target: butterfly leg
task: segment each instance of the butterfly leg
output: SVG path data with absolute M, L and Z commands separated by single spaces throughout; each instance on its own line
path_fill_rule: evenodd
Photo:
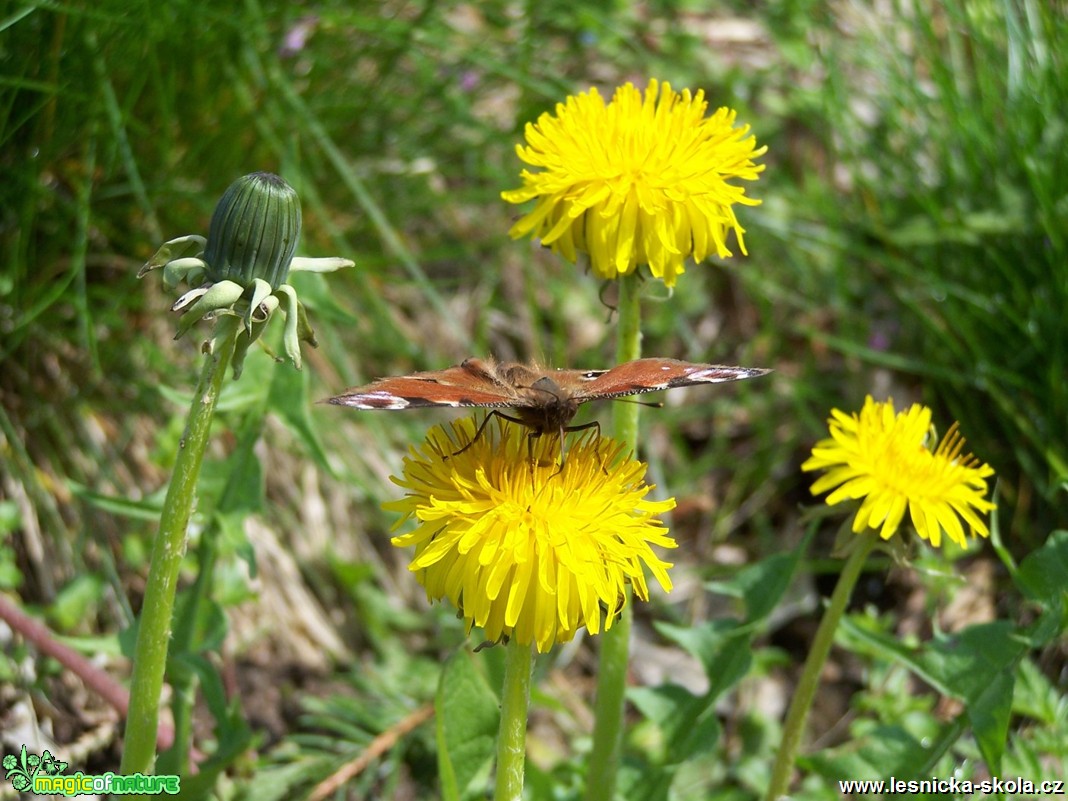
M 573 426 L 561 426 L 559 432 L 561 447 L 560 469 L 556 472 L 562 472 L 564 466 L 565 456 L 565 451 L 564 438 L 566 433 L 573 433 L 596 428 L 598 439 L 601 435 L 601 428 L 598 421 L 592 421 L 585 424 Z
M 599 421 L 592 421 L 583 425 L 561 427 L 560 432 L 562 437 L 564 433 L 573 433 L 596 428 L 598 433 L 599 438 L 601 435 L 601 430 Z
M 450 455 L 457 456 L 463 453 L 475 444 L 483 434 L 484 430 L 489 422 L 494 417 L 498 417 L 520 425 L 527 426 L 523 421 L 518 418 L 508 415 L 495 409 L 489 412 L 486 417 L 478 427 L 473 438 L 464 446 L 459 450 Z

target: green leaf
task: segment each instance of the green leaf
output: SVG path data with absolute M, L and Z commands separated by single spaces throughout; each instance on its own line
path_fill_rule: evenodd
M 189 653 L 200 653 L 220 651 L 229 628 L 228 619 L 223 608 L 213 597 L 198 597 L 195 586 L 180 590 L 176 597 L 174 618 L 176 622 L 174 627 L 175 631 L 187 626 L 194 634 L 189 649 Z M 186 620 L 191 613 L 191 603 L 196 600 L 196 620 Z
M 457 801 L 466 796 L 478 775 L 486 775 L 495 755 L 496 740 L 500 717 L 497 698 L 476 668 L 473 656 L 465 652 L 457 652 L 448 660 L 442 672 L 435 702 L 436 714 L 436 733 L 440 779 L 444 801 Z
M 142 500 L 131 500 L 127 498 L 108 495 L 91 490 L 85 486 L 69 478 L 66 484 L 75 496 L 94 507 L 115 515 L 131 519 L 155 522 L 159 520 L 166 487 Z
M 945 694 L 968 701 L 978 698 L 999 673 L 1014 669 L 1024 650 L 1024 644 L 1017 638 L 1015 628 L 1007 621 L 996 621 L 969 627 L 952 636 L 940 636 L 931 641 L 919 657 L 918 666 L 924 678 L 940 689 Z
M 635 688 L 628 691 L 627 696 L 649 720 L 657 724 L 669 741 L 667 749 L 673 764 L 706 750 L 718 743 L 720 728 L 715 713 L 715 701 L 746 675 L 752 662 L 751 630 L 732 621 L 721 620 L 695 627 L 681 627 L 662 623 L 655 626 L 659 632 L 685 649 L 700 661 L 709 680 L 709 689 L 699 696 L 676 684 L 666 684 L 656 688 Z
M 21 527 L 22 518 L 16 501 L 0 499 L 0 538 Z
M 714 698 L 707 695 L 697 696 L 682 686 L 670 684 L 652 688 L 641 687 L 628 689 L 627 697 L 649 720 L 657 724 L 668 741 L 665 751 L 671 764 L 678 764 L 700 753 L 710 751 L 718 742 L 721 730 L 714 708 Z
M 1052 532 L 1044 544 L 1023 559 L 1016 577 L 1017 584 L 1026 595 L 1034 600 L 1048 604 L 1063 604 L 1068 590 L 1068 530 L 1057 530 Z
M 970 698 L 967 704 L 967 709 L 972 728 L 981 752 L 992 773 L 1001 774 L 1001 762 L 1005 749 L 1012 704 L 1015 677 L 1011 672 L 1003 671 L 993 676 L 990 682 L 974 698 Z
M 885 779 L 889 776 L 912 776 L 915 766 L 922 764 L 926 757 L 926 747 L 901 726 L 878 726 L 861 738 L 851 737 L 848 742 L 835 749 L 827 749 L 798 757 L 798 766 L 816 772 L 832 782 L 844 777 L 860 780 L 874 780 Z
M 711 685 L 706 696 L 713 701 L 743 677 L 751 664 L 752 656 L 750 629 L 738 625 L 735 621 L 719 620 L 695 627 L 682 627 L 664 623 L 656 623 L 655 627 L 662 635 L 680 645 L 700 661 Z
M 672 797 L 671 790 L 676 771 L 672 769 L 654 767 L 647 765 L 639 765 L 627 764 L 620 767 L 616 797 L 628 799 L 628 801 L 665 801 Z
M 1012 700 L 1015 669 L 1027 646 L 1015 628 L 1008 621 L 997 621 L 970 627 L 955 635 L 938 637 L 921 649 L 908 648 L 891 637 L 864 630 L 849 616 L 843 619 L 841 631 L 854 640 L 874 647 L 872 652 L 901 662 L 943 694 L 964 701 L 970 722 L 984 758 L 992 771 L 997 772 L 1004 749 Z
M 181 798 L 197 800 L 208 797 L 220 774 L 225 770 L 247 750 L 252 740 L 252 733 L 242 713 L 238 699 L 228 702 L 220 673 L 206 657 L 185 653 L 180 660 L 183 668 L 196 674 L 207 706 L 215 722 L 214 732 L 217 745 L 210 758 L 199 764 L 196 775 L 182 777 Z M 161 771 L 170 770 L 161 754 Z
M 91 657 L 112 656 L 116 657 L 124 655 L 120 642 L 120 634 L 113 634 L 89 636 L 69 636 L 57 635 L 56 640 L 68 646 L 79 653 Z
M 745 619 L 748 624 L 763 620 L 772 612 L 784 595 L 794 575 L 804 548 L 802 547 L 790 552 L 773 555 L 743 569 L 734 574 L 730 579 L 710 582 L 706 585 L 710 590 L 732 597 L 740 598 L 745 602 L 746 614 Z
M 1014 693 L 1013 712 L 1030 717 L 1044 724 L 1054 726 L 1060 721 L 1068 718 L 1068 699 L 1064 698 L 1050 680 L 1035 664 L 1031 659 L 1026 658 L 1022 660 L 1016 675 L 1017 680 Z
M 48 617 L 59 631 L 68 631 L 92 614 L 104 591 L 104 580 L 93 574 L 83 574 L 75 578 L 62 588 L 48 610 Z
M 270 400 L 271 407 L 282 419 L 290 430 L 303 444 L 308 453 L 322 470 L 330 474 L 334 472 L 330 464 L 320 438 L 314 425 L 310 411 L 312 407 L 308 400 L 308 386 L 309 376 L 307 371 L 298 371 L 282 366 L 275 370 L 271 387 Z
M 18 566 L 17 557 L 15 550 L 7 545 L 0 544 L 0 590 L 10 590 L 17 589 L 23 583 L 23 576 L 21 571 Z

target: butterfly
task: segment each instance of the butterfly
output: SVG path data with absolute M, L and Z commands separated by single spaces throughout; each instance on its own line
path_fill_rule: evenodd
M 684 386 L 721 383 L 757 377 L 772 372 L 768 369 L 695 363 L 666 358 L 642 358 L 601 370 L 552 369 L 512 362 L 500 362 L 490 359 L 468 358 L 458 365 L 441 370 L 379 379 L 367 385 L 352 388 L 326 401 L 332 404 L 370 410 L 397 410 L 428 407 L 480 407 L 493 409 L 480 426 L 468 447 L 476 441 L 491 416 L 497 416 L 532 429 L 531 437 L 552 433 L 574 432 L 600 426 L 596 422 L 575 426 L 570 424 L 581 405 L 591 401 L 629 396 Z M 515 416 L 500 412 L 500 407 L 513 409 Z

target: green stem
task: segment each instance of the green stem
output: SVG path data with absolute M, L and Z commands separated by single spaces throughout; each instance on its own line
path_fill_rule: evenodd
M 619 323 L 617 334 L 616 364 L 641 358 L 641 284 L 638 273 L 623 277 L 618 283 L 619 289 L 618 307 Z M 615 439 L 626 444 L 635 452 L 637 447 L 640 404 L 623 402 L 614 405 L 613 413 L 613 435 Z
M 197 577 L 186 597 L 186 603 L 175 613 L 170 648 L 171 667 L 168 675 L 172 684 L 173 696 L 171 706 L 175 732 L 173 749 L 160 755 L 157 765 L 158 773 L 187 775 L 192 733 L 192 714 L 199 679 L 196 673 L 186 667 L 176 666 L 175 659 L 196 652 L 204 635 L 202 617 L 211 597 L 215 566 L 218 557 L 219 525 L 217 517 L 201 533 L 196 553 Z M 237 433 L 238 440 L 230 460 L 232 467 L 216 508 L 217 512 L 238 508 L 245 476 L 249 474 L 254 445 L 262 432 L 269 392 L 263 392 L 259 403 L 250 405 Z
M 817 630 L 786 717 L 781 744 L 774 763 L 770 783 L 765 797 L 766 801 L 776 801 L 786 795 L 792 774 L 795 760 L 810 708 L 818 687 L 823 668 L 832 645 L 835 632 L 845 610 L 853 589 L 862 571 L 868 556 L 879 540 L 873 532 L 863 533 L 846 560 L 828 606 Z
M 521 801 L 523 792 L 525 761 L 525 747 L 533 658 L 531 645 L 522 646 L 513 638 L 506 648 L 506 659 L 498 747 L 495 801 Z
M 213 524 L 202 531 L 197 550 L 197 576 L 184 605 L 174 617 L 174 627 L 170 648 L 172 658 L 193 652 L 200 633 L 197 629 L 203 607 L 210 595 L 217 554 L 218 528 Z M 192 734 L 192 712 L 196 697 L 197 675 L 187 668 L 175 671 L 172 663 L 171 679 L 173 695 L 171 706 L 175 734 L 172 751 L 162 754 L 159 765 L 163 774 L 187 775 L 189 767 L 188 763 Z
M 178 576 L 185 549 L 187 528 L 195 498 L 195 490 L 215 408 L 225 374 L 233 353 L 240 322 L 236 317 L 227 315 L 220 318 L 215 331 L 214 348 L 207 358 L 195 391 L 185 431 L 179 448 L 154 544 L 139 627 L 132 675 L 121 772 L 125 774 L 152 772 L 155 760 L 159 703 L 165 671 Z
M 632 621 L 632 607 L 629 597 L 618 620 L 601 637 L 593 739 L 586 782 L 586 801 L 610 801 L 614 796 L 622 744 L 624 706 Z M 639 358 L 641 353 L 641 330 L 640 281 L 636 273 L 619 280 L 618 321 L 616 364 Z M 637 446 L 639 412 L 640 406 L 635 403 L 618 403 L 613 412 L 614 437 L 635 453 Z

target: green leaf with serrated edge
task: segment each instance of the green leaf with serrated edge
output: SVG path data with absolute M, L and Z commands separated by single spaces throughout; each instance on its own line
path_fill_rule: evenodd
M 860 780 L 880 780 L 891 776 L 912 778 L 915 767 L 923 763 L 928 748 L 901 726 L 877 726 L 859 737 L 851 736 L 849 740 L 841 746 L 799 756 L 797 763 L 803 770 L 813 772 L 833 782 L 845 777 Z
M 436 736 L 442 796 L 445 801 L 459 801 L 467 795 L 468 789 L 479 775 L 486 773 L 494 758 L 500 716 L 497 698 L 475 666 L 475 656 L 465 652 L 456 652 L 443 667 L 435 700 L 436 718 Z
M 1013 713 L 1024 715 L 1051 726 L 1056 726 L 1060 718 L 1068 708 L 1068 699 L 1063 698 L 1058 689 L 1030 658 L 1023 658 L 1016 673 L 1016 683 L 1013 696 Z
M 871 632 L 858 625 L 851 615 L 842 620 L 840 631 L 845 638 L 865 645 L 865 650 L 874 655 L 899 661 L 943 694 L 963 701 L 981 751 L 990 768 L 995 771 L 1003 752 L 1012 700 L 1014 672 L 1027 647 L 1019 632 L 1006 620 L 972 626 L 954 635 L 937 637 L 922 648 L 908 647 L 891 637 Z
M 947 693 L 962 698 L 974 733 L 985 761 L 993 772 L 999 772 L 1008 731 L 1016 668 L 1026 649 L 1015 628 L 1006 620 L 968 627 L 952 637 L 937 637 L 921 654 L 920 661 L 929 676 L 937 680 Z
M 967 701 L 979 698 L 998 675 L 1006 672 L 1013 673 L 1027 646 L 1018 638 L 1016 629 L 1007 621 L 996 621 L 971 626 L 952 636 L 939 636 L 933 639 L 919 656 L 918 663 L 925 679 L 939 687 L 944 693 Z

